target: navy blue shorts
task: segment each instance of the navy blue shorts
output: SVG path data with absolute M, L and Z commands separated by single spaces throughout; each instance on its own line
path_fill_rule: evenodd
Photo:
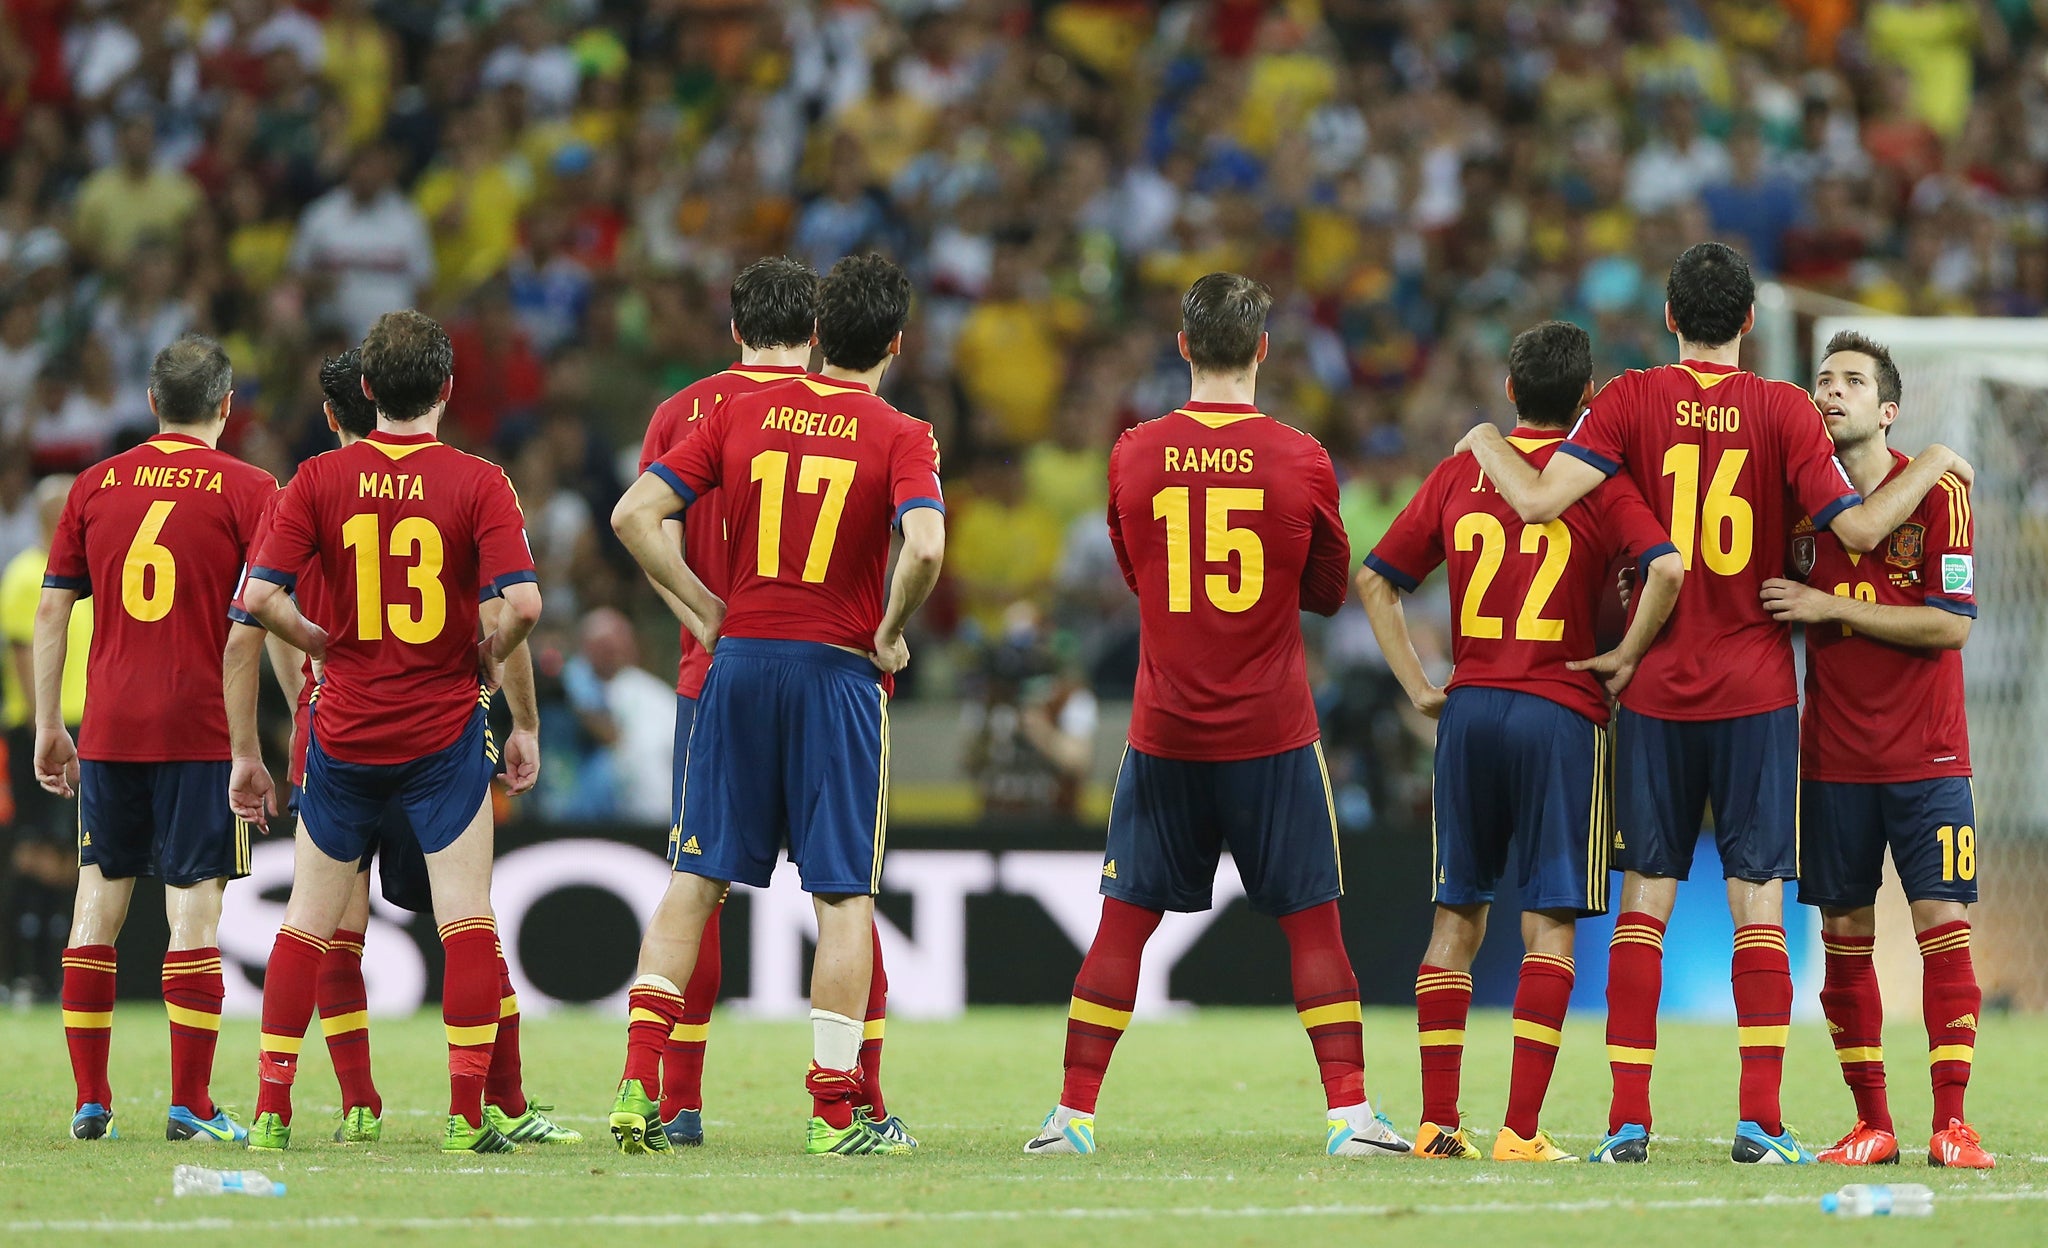
M 382 896 L 393 905 L 414 913 L 432 914 L 431 888 L 424 855 L 401 808 L 394 801 L 385 805 L 382 819 L 367 850 L 359 862 L 359 873 L 368 873 L 374 861 L 378 866 Z M 294 786 L 286 810 L 287 816 L 296 823 L 304 789 Z
M 672 781 L 672 821 L 666 858 L 672 867 L 677 860 L 682 818 L 683 800 L 690 737 L 695 721 L 698 701 L 678 693 L 673 752 Z
M 1968 777 L 1950 777 L 1906 782 L 1871 784 L 1804 781 L 1801 790 L 1801 816 L 1804 824 L 1799 901 L 1832 909 L 1855 909 L 1874 905 L 1887 846 L 1908 900 L 1938 900 L 1972 904 L 1977 901 L 1978 853 L 1972 785 Z
M 300 812 L 302 829 L 325 855 L 338 861 L 360 861 L 375 847 L 387 806 L 396 805 L 409 826 L 419 849 L 427 855 L 446 849 L 468 828 L 486 798 L 500 753 L 490 734 L 485 709 L 479 707 L 462 734 L 450 746 L 411 762 L 383 765 L 349 763 L 329 756 L 319 744 L 317 711 L 309 745 Z
M 1586 917 L 1607 911 L 1609 851 L 1613 835 L 1612 747 L 1606 730 L 1581 714 L 1535 694 L 1488 687 L 1464 687 L 1451 691 L 1439 722 L 1434 770 L 1434 902 L 1453 907 L 1493 902 L 1496 883 L 1512 869 L 1523 910 L 1570 910 Z
M 1223 848 L 1229 847 L 1254 912 L 1281 917 L 1342 896 L 1342 868 L 1333 803 L 1319 742 L 1274 755 L 1238 761 L 1201 761 L 1160 758 L 1128 747 L 1120 765 L 1111 807 L 1100 893 L 1151 910 L 1198 912 L 1212 907 L 1214 877 Z
M 853 895 L 879 892 L 885 840 L 888 755 L 887 700 L 879 672 L 867 658 L 822 643 L 745 638 L 722 639 L 696 708 L 688 749 L 675 870 L 765 888 L 784 847 L 810 893 Z
M 1638 714 L 1622 708 L 1616 719 L 1617 836 L 1612 865 L 1648 876 L 1686 880 L 1706 812 L 1711 804 L 1716 842 L 1726 878 L 1756 882 L 1797 877 L 1799 865 L 1798 760 L 1798 713 L 1796 707 L 1722 720 L 1674 721 Z
M 159 877 L 166 885 L 187 886 L 206 880 L 240 878 L 249 874 L 249 825 L 235 817 L 228 800 L 231 763 L 226 761 L 131 762 L 80 760 L 78 864 L 96 866 L 107 878 Z

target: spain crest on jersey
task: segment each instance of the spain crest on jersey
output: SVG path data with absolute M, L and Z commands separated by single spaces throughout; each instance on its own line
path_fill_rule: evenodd
M 1908 523 L 1901 526 L 1890 535 L 1887 548 L 1886 563 L 1903 568 L 1917 568 L 1923 560 L 1926 526 L 1918 523 Z

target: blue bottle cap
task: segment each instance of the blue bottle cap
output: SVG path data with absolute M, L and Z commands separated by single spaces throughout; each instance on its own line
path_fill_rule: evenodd
M 1832 1214 L 1838 1209 L 1839 1199 L 1837 1193 L 1827 1193 L 1821 1199 L 1820 1204 L 1823 1212 Z
M 281 1197 L 286 1194 L 286 1185 L 281 1182 L 272 1184 L 271 1195 Z

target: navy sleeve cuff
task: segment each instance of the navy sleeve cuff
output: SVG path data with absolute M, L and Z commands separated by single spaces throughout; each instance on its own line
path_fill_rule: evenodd
M 1966 618 L 1975 619 L 1978 615 L 1977 607 L 1974 602 L 1957 600 L 1939 596 L 1930 595 L 1925 598 L 1925 605 L 1941 609 Z
M 697 493 L 689 487 L 675 471 L 659 462 L 650 465 L 647 471 L 660 479 L 681 497 L 686 508 L 696 502 L 698 497 Z
M 231 606 L 228 610 L 228 618 L 234 623 L 260 628 L 265 627 L 257 619 L 243 608 L 236 606 Z
M 296 576 L 292 573 L 261 566 L 252 566 L 248 572 L 248 578 L 267 581 L 282 586 L 289 592 L 296 588 Z
M 536 571 L 528 569 L 505 574 L 492 580 L 479 590 L 479 603 L 501 597 L 508 586 L 525 583 L 537 583 L 538 579 Z
M 1850 507 L 1860 505 L 1863 501 L 1861 495 L 1853 491 L 1838 498 L 1812 517 L 1812 522 L 1816 531 L 1824 531 L 1829 529 L 1834 519 L 1843 511 Z
M 1413 592 L 1419 587 L 1420 581 L 1416 578 L 1390 564 L 1374 552 L 1367 555 L 1364 561 L 1364 566 L 1378 574 L 1404 592 Z
M 1598 469 L 1604 476 L 1611 477 L 1619 472 L 1621 465 L 1583 446 L 1567 440 L 1558 445 L 1559 452 L 1568 454 Z
M 1647 579 L 1650 566 L 1657 559 L 1668 554 L 1679 554 L 1678 549 L 1674 543 L 1668 541 L 1644 551 L 1638 562 L 1637 573 L 1639 578 Z
M 946 510 L 942 500 L 930 497 L 916 497 L 905 501 L 898 507 L 892 520 L 892 528 L 900 530 L 904 516 L 909 512 L 921 508 L 928 508 L 936 510 L 944 515 Z
M 54 574 L 45 574 L 41 587 L 72 591 L 82 596 L 91 596 L 91 583 L 89 577 L 67 577 Z

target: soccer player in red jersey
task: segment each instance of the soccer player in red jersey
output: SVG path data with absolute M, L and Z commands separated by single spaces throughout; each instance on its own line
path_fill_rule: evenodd
M 1806 583 L 1774 578 L 1763 586 L 1763 605 L 1779 620 L 1807 625 L 1807 695 L 1803 725 L 1801 807 L 1806 829 L 1798 898 L 1821 910 L 1826 972 L 1821 1001 L 1857 1112 L 1856 1126 L 1818 1160 L 1859 1166 L 1896 1161 L 1900 1152 L 1887 1101 L 1882 1046 L 1883 1009 L 1873 962 L 1875 900 L 1887 847 L 1906 894 L 1923 959 L 1923 1019 L 1928 1037 L 1934 1106 L 1929 1164 L 1984 1169 L 1995 1165 L 1963 1113 L 1981 998 L 1971 958 L 1968 908 L 1977 898 L 1978 853 L 1961 652 L 1976 616 L 1972 519 L 1968 486 L 1946 475 L 1907 520 L 1866 556 L 1854 556 L 1831 534 L 1801 526 L 1792 541 L 1793 569 Z M 1873 491 L 1913 462 L 1886 445 L 1903 387 L 1887 349 L 1855 332 L 1830 339 L 1813 391 L 1845 468 L 1860 490 Z
M 896 410 L 872 393 L 900 347 L 910 304 L 910 284 L 900 268 L 873 254 L 840 260 L 820 286 L 817 336 L 825 364 L 823 373 L 725 399 L 680 445 L 649 466 L 616 506 L 613 526 L 647 572 L 673 596 L 686 624 L 716 657 L 703 685 L 688 751 L 676 872 L 644 938 L 632 991 L 626 1066 L 609 1122 L 623 1152 L 669 1150 L 659 1118 L 661 1056 L 685 1008 L 675 983 L 695 965 L 704 928 L 732 880 L 764 887 L 784 846 L 817 906 L 819 936 L 812 983 L 814 1058 L 807 1082 L 814 1102 L 805 1151 L 843 1155 L 909 1152 L 915 1143 L 888 1135 L 861 1107 L 862 1010 L 871 995 L 873 895 L 879 889 L 886 828 L 887 705 L 893 674 L 909 660 L 902 629 L 938 580 L 945 534 L 936 442 L 929 426 Z M 662 522 L 715 489 L 731 536 L 724 551 L 729 603 L 706 591 Z M 904 537 L 892 584 L 887 575 L 892 526 Z
M 442 1148 L 451 1152 L 505 1152 L 518 1148 L 485 1116 L 483 1099 L 499 1025 L 503 984 L 489 894 L 493 831 L 488 787 L 498 752 L 487 731 L 485 707 L 509 660 L 538 619 L 542 604 L 516 498 L 501 469 L 440 443 L 435 436 L 452 382 L 453 351 L 440 325 L 410 310 L 380 317 L 361 347 L 364 391 L 378 404 L 377 428 L 362 441 L 304 463 L 283 493 L 248 573 L 243 596 L 248 613 L 325 668 L 314 700 L 292 894 L 266 971 L 257 1110 L 250 1147 L 288 1148 L 296 1061 L 316 1002 L 320 965 L 354 888 L 358 867 L 390 801 L 399 803 L 425 856 L 446 957 L 442 1010 L 449 1044 L 451 1099 Z M 300 569 L 314 562 L 334 613 L 332 632 L 307 620 L 289 596 Z M 256 818 L 273 799 L 259 760 L 236 759 L 232 796 L 238 812 Z M 509 769 L 522 777 L 532 765 L 533 737 L 517 732 L 507 743 Z M 479 596 L 503 597 L 498 628 L 479 641 Z
M 1670 534 L 1689 572 L 1685 593 L 1623 698 L 1616 725 L 1617 862 L 1626 872 L 1610 957 L 1607 1041 L 1614 1088 L 1608 1131 L 1592 1158 L 1609 1163 L 1646 1161 L 1663 936 L 1680 880 L 1686 878 L 1709 800 L 1736 933 L 1731 971 L 1742 1063 L 1735 1162 L 1796 1165 L 1813 1158 L 1784 1128 L 1778 1100 L 1793 991 L 1782 923 L 1782 881 L 1798 874 L 1797 701 L 1789 629 L 1762 610 L 1761 584 L 1781 571 L 1790 528 L 1788 501 L 1857 552 L 1869 551 L 1910 514 L 1945 471 L 1969 472 L 1955 454 L 1936 446 L 1866 501 L 1844 475 L 1810 395 L 1795 385 L 1763 379 L 1738 368 L 1741 339 L 1753 324 L 1753 281 L 1743 257 L 1720 243 L 1701 243 L 1676 258 L 1667 283 L 1666 323 L 1678 340 L 1681 363 L 1620 375 L 1601 389 L 1565 444 L 1540 470 L 1517 454 L 1491 425 L 1475 429 L 1464 443 L 1525 523 L 1547 523 L 1609 476 L 1628 474 Z
M 261 638 L 230 636 L 225 612 L 265 506 L 278 488 L 269 474 L 216 449 L 230 410 L 233 371 L 226 353 L 212 340 L 188 336 L 159 351 L 151 367 L 148 398 L 161 430 L 155 437 L 82 473 L 73 484 L 55 534 L 35 623 L 36 776 L 46 790 L 80 798 L 79 879 L 69 947 L 63 952 L 63 1018 L 78 1090 L 72 1137 L 93 1140 L 114 1134 L 107 1063 L 115 988 L 116 948 L 137 875 L 162 878 L 171 935 L 161 978 L 171 1034 L 172 1079 L 166 1138 L 241 1141 L 247 1133 L 213 1103 L 209 1088 L 224 989 L 217 934 L 225 882 L 248 872 L 248 827 L 227 804 L 230 745 L 222 695 L 223 668 L 256 677 Z M 62 722 L 61 681 L 72 604 L 84 594 L 94 597 L 94 636 L 87 667 L 88 702 L 76 747 Z
M 1221 850 L 1230 848 L 1253 910 L 1276 917 L 1290 947 L 1293 994 L 1327 1094 L 1324 1142 L 1330 1156 L 1378 1156 L 1410 1148 L 1366 1097 L 1358 984 L 1343 942 L 1336 900 L 1344 891 L 1336 824 L 1299 626 L 1300 610 L 1332 616 L 1346 597 L 1350 555 L 1331 460 L 1317 441 L 1262 414 L 1254 404 L 1258 366 L 1267 356 L 1268 289 L 1235 273 L 1211 273 L 1184 294 L 1179 350 L 1191 367 L 1191 399 L 1184 407 L 1123 434 L 1110 455 L 1108 526 L 1118 561 L 1140 605 L 1140 663 L 1127 748 L 1113 797 L 1102 876 L 1103 916 L 1072 990 L 1060 1101 L 1024 1149 L 1031 1155 L 1094 1153 L 1094 1110 L 1114 1047 L 1131 1020 L 1144 946 L 1166 911 L 1195 912 L 1210 908 Z
M 786 257 L 766 257 L 746 266 L 735 278 L 730 291 L 732 340 L 741 348 L 738 365 L 691 384 L 656 407 L 643 443 L 640 465 L 642 473 L 679 444 L 728 395 L 745 394 L 804 375 L 815 338 L 818 278 L 806 263 Z M 666 1047 L 660 1078 L 661 1121 L 670 1143 L 679 1146 L 702 1145 L 702 1076 L 710 1017 L 722 981 L 721 902 L 706 924 L 695 964 L 683 989 L 684 1011 Z M 690 505 L 685 519 L 665 520 L 664 527 L 713 595 L 727 592 L 726 544 L 728 539 L 719 490 L 709 490 Z M 672 829 L 667 856 L 672 866 L 678 854 L 687 749 L 699 697 L 712 658 L 686 627 L 681 630 L 673 777 Z M 910 1139 L 902 1120 L 888 1113 L 879 1082 L 886 1017 L 887 979 L 878 935 L 873 938 L 874 966 L 861 1051 L 862 1090 L 856 1101 L 886 1134 Z M 654 586 L 677 609 L 666 589 Z
M 342 1120 L 333 1137 L 338 1143 L 373 1143 L 381 1138 L 381 1099 L 372 1074 L 366 988 L 362 968 L 370 901 L 370 867 L 373 857 L 380 863 L 385 899 L 415 913 L 431 911 L 431 892 L 423 853 L 397 805 L 388 803 L 372 843 L 362 858 L 350 898 L 320 966 L 317 1002 L 329 1054 L 342 1093 Z M 512 1142 L 577 1143 L 582 1135 L 555 1122 L 526 1100 L 521 1082 L 519 1007 L 500 944 L 501 998 L 499 1029 L 485 1091 L 484 1117 Z M 316 683 L 306 656 L 276 637 L 266 635 L 274 674 L 295 711 L 288 769 L 288 814 L 296 820 L 303 786 Z M 345 449 L 376 429 L 376 406 L 363 392 L 359 352 L 353 348 L 324 360 L 319 374 L 327 423 Z M 538 710 L 529 649 L 523 645 L 506 661 L 504 689 L 517 736 L 538 737 Z M 258 756 L 256 681 L 238 681 L 231 672 L 227 689 L 231 739 L 237 756 Z M 319 576 L 317 561 L 300 568 L 293 593 L 302 614 L 314 622 L 331 621 L 331 606 Z M 517 797 L 538 780 L 538 747 L 508 744 L 507 755 L 516 765 L 507 770 L 508 792 Z M 495 595 L 479 606 L 485 631 L 495 631 L 503 601 Z M 238 598 L 229 615 L 239 625 L 262 628 Z M 256 543 L 259 547 L 269 525 L 267 514 Z
M 1356 579 L 1389 667 L 1421 713 L 1439 719 L 1434 772 L 1435 927 L 1416 982 L 1424 1101 L 1416 1155 L 1464 1161 L 1482 1156 L 1462 1129 L 1457 1102 L 1472 975 L 1497 881 L 1512 870 L 1520 893 L 1525 953 L 1514 1004 L 1514 1051 L 1508 1108 L 1491 1154 L 1496 1161 L 1578 1161 L 1537 1127 L 1573 985 L 1575 922 L 1606 911 L 1613 809 L 1608 697 L 1622 692 L 1672 610 L 1684 575 L 1679 555 L 1631 481 L 1612 478 L 1548 524 L 1524 524 L 1467 452 L 1440 463 L 1366 560 Z M 1508 444 L 1539 469 L 1555 454 L 1591 391 L 1591 341 L 1579 326 L 1553 320 L 1524 331 L 1510 345 L 1507 395 L 1522 417 Z M 1448 560 L 1456 627 L 1449 694 L 1427 679 L 1407 629 L 1399 597 Z M 1595 617 L 1611 561 L 1626 553 L 1645 584 L 1625 638 L 1614 652 L 1594 658 Z

